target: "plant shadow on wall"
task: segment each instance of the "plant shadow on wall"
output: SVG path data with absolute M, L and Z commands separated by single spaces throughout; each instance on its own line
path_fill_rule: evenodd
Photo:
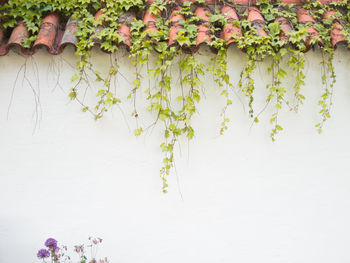
M 194 139 L 195 133 L 191 122 L 202 96 L 202 79 L 207 72 L 211 73 L 226 103 L 222 106 L 220 135 L 227 131 L 229 119 L 226 112 L 231 103 L 233 91 L 240 90 L 246 97 L 250 117 L 257 124 L 262 113 L 268 106 L 274 110 L 270 118 L 272 142 L 283 129 L 278 115 L 284 106 L 296 112 L 305 100 L 302 89 L 305 84 L 304 66 L 305 62 L 305 52 L 316 46 L 320 48 L 322 56 L 322 95 L 319 101 L 320 122 L 315 125 L 320 134 L 331 112 L 333 88 L 336 80 L 333 64 L 334 50 L 339 43 L 348 43 L 350 30 L 349 23 L 350 5 L 345 1 L 320 1 L 278 0 L 242 1 L 230 0 L 224 1 L 144 0 L 68 0 L 61 1 L 51 0 L 36 0 L 32 1 L 10 0 L 1 7 L 2 35 L 14 28 L 13 32 L 21 26 L 24 36 L 20 43 L 11 43 L 4 46 L 7 51 L 11 44 L 19 44 L 28 55 L 39 46 L 47 46 L 51 54 L 59 54 L 67 44 L 75 44 L 78 59 L 77 72 L 72 78 L 73 85 L 69 94 L 70 98 L 78 102 L 82 107 L 82 111 L 91 113 L 97 121 L 112 107 L 120 104 L 121 100 L 116 90 L 112 89 L 112 83 L 120 73 L 117 52 L 122 47 L 127 49 L 135 69 L 135 75 L 128 98 L 135 105 L 132 114 L 136 122 L 135 136 L 139 136 L 156 124 L 164 126 L 164 138 L 160 146 L 164 156 L 160 173 L 163 193 L 167 192 L 167 178 L 174 167 L 174 150 L 180 138 Z M 255 112 L 254 101 L 255 80 L 253 76 L 258 62 L 267 60 L 270 64 L 268 70 L 272 79 L 266 86 L 268 93 L 265 107 L 260 112 Z M 238 81 L 234 84 L 227 72 L 227 47 L 233 44 L 237 45 L 247 55 L 247 62 L 243 67 Z M 111 54 L 107 74 L 100 73 L 91 61 L 91 50 L 94 45 Z M 140 114 L 136 106 L 139 92 L 146 94 L 148 104 L 146 108 L 154 115 L 154 122 L 149 126 L 140 125 Z M 50 26 L 57 31 L 61 24 L 64 34 L 59 45 L 52 47 L 39 38 L 40 32 Z M 99 84 L 96 105 L 86 105 L 84 99 L 85 89 L 89 86 L 91 73 Z M 201 45 L 207 45 L 216 54 L 207 66 L 197 58 L 196 53 Z M 294 72 L 295 83 L 288 88 L 283 81 L 288 70 Z M 142 85 L 144 79 L 150 79 L 154 85 Z M 140 74 L 143 66 L 147 67 L 147 74 Z M 287 91 L 293 91 L 292 99 L 287 96 Z M 175 78 L 173 72 L 174 67 L 178 71 Z M 150 59 L 155 57 L 155 62 L 150 64 Z

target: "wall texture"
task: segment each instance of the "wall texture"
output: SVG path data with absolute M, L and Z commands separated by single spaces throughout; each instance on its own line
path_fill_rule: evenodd
M 350 226 L 350 171 L 350 94 L 349 79 L 350 57 L 348 51 L 340 49 L 336 52 L 335 65 L 338 78 L 334 93 L 333 117 L 326 123 L 324 134 L 318 135 L 314 126 L 319 119 L 317 102 L 321 94 L 320 67 L 320 51 L 307 53 L 307 85 L 303 91 L 307 101 L 297 115 L 285 109 L 280 117 L 284 128 L 275 144 L 269 139 L 271 108 L 262 114 L 260 123 L 251 127 L 244 96 L 238 93 L 233 96 L 233 104 L 227 115 L 231 118 L 230 127 L 225 136 L 219 136 L 219 114 L 224 102 L 210 76 L 205 76 L 203 88 L 203 99 L 193 123 L 197 131 L 195 140 L 189 143 L 184 140 L 176 150 L 176 172 L 169 179 L 169 194 L 162 195 L 159 173 L 161 159 L 160 144 L 161 129 L 156 128 L 139 138 L 133 137 L 134 121 L 130 116 L 132 102 L 127 102 L 111 111 L 101 121 L 95 122 L 88 113 L 82 113 L 77 103 L 70 101 L 67 95 L 71 86 L 70 80 L 76 60 L 72 49 L 67 48 L 61 56 L 53 57 L 42 51 L 27 60 L 13 52 L 0 59 L 0 263 L 38 262 L 36 253 L 47 237 L 53 237 L 68 245 L 79 244 L 90 235 L 104 237 L 104 245 L 100 255 L 109 257 L 113 263 L 191 263 L 195 262 L 208 263 L 250 263 L 349 262 Z M 118 55 L 123 76 L 118 79 L 117 86 L 122 98 L 127 96 L 134 70 L 124 52 Z M 263 108 L 266 93 L 265 85 L 269 79 L 265 62 L 257 68 L 256 110 Z M 245 60 L 244 54 L 232 48 L 229 52 L 229 70 L 235 84 Z M 102 70 L 110 57 L 96 50 L 93 58 Z M 151 123 L 155 116 L 141 111 L 145 126 Z M 92 87 L 87 90 L 86 101 L 93 100 L 96 90 Z M 201 50 L 199 56 L 206 63 L 211 55 L 205 50 Z M 291 86 L 294 80 L 291 74 L 286 82 Z M 138 107 L 145 107 L 141 97 Z

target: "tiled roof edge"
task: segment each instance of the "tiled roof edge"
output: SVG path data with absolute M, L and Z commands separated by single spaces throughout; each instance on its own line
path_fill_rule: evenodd
M 63 28 L 60 25 L 60 14 L 56 13 L 51 13 L 44 17 L 43 21 L 36 40 L 30 49 L 23 48 L 23 40 L 29 37 L 28 31 L 24 23 L 20 22 L 7 35 L 0 26 L 0 56 L 6 55 L 12 48 L 19 48 L 24 55 L 31 55 L 35 53 L 37 49 L 42 48 L 47 49 L 48 53 L 55 55 L 62 53 L 65 47 L 69 45 L 76 47 L 78 40 L 75 34 L 78 27 L 77 21 L 73 19 L 69 19 Z M 234 5 L 219 5 L 220 0 L 206 0 L 206 5 L 198 6 L 195 10 L 194 14 L 199 18 L 196 46 L 192 50 L 197 51 L 200 46 L 204 44 L 208 44 L 213 40 L 209 28 L 210 20 L 208 14 L 212 11 L 208 8 L 214 3 L 216 8 L 220 8 L 220 12 L 226 17 L 228 22 L 220 33 L 220 37 L 225 40 L 228 46 L 236 41 L 237 37 L 242 37 L 241 29 L 233 22 L 240 19 Z M 253 6 L 258 0 L 232 0 L 239 7 L 246 8 L 245 11 L 248 15 L 246 19 L 252 23 L 257 29 L 258 35 L 265 36 L 269 35 L 264 29 L 265 20 L 257 6 Z M 306 46 L 310 47 L 311 39 L 319 34 L 313 25 L 316 21 L 307 11 L 300 6 L 305 2 L 302 0 L 281 0 L 282 3 L 289 4 L 295 4 L 297 9 L 296 13 L 299 23 L 311 25 L 307 29 L 310 35 L 305 42 Z M 334 49 L 341 43 L 348 44 L 343 33 L 344 29 L 343 25 L 334 16 L 334 12 L 329 11 L 324 13 L 324 18 L 333 20 L 333 27 L 331 31 L 331 39 Z M 176 12 L 180 7 L 173 7 L 170 11 L 170 18 L 171 22 L 168 45 L 176 45 L 175 39 L 178 31 L 181 27 L 178 21 L 184 19 L 182 15 Z M 131 13 L 126 13 L 119 29 L 119 34 L 124 38 L 124 42 L 117 45 L 124 46 L 129 49 L 131 45 L 130 28 L 129 22 L 136 15 Z M 154 31 L 158 30 L 156 26 L 156 16 L 146 10 L 143 17 L 146 31 Z M 292 30 L 291 26 L 287 19 L 283 18 L 278 18 L 275 22 L 280 22 L 282 31 L 281 40 L 286 41 L 286 34 Z M 320 3 L 327 4 L 339 2 L 344 2 L 341 0 L 319 0 Z M 100 9 L 95 15 L 96 21 L 103 12 Z M 103 26 L 96 27 L 96 32 L 102 30 Z M 147 3 L 151 4 L 156 0 L 148 0 Z M 0 4 L 7 1 L 0 0 Z M 181 2 L 186 2 L 183 0 L 178 0 Z M 99 45 L 98 40 L 95 45 Z

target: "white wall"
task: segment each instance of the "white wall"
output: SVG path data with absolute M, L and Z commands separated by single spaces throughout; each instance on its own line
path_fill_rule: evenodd
M 336 52 L 335 64 L 338 80 L 335 88 L 332 118 L 326 123 L 324 134 L 318 135 L 314 126 L 319 119 L 317 102 L 321 93 L 319 51 L 307 53 L 307 84 L 303 91 L 308 99 L 298 115 L 285 110 L 280 117 L 284 129 L 275 144 L 270 141 L 269 108 L 263 115 L 260 123 L 250 128 L 251 122 L 239 99 L 246 100 L 239 92 L 228 114 L 231 119 L 230 128 L 224 136 L 219 136 L 219 114 L 223 101 L 209 76 L 205 81 L 205 97 L 194 120 L 194 125 L 198 132 L 194 141 L 181 143 L 181 156 L 177 148 L 176 163 L 177 173 L 169 178 L 169 195 L 161 194 L 159 172 L 161 159 L 160 144 L 161 129 L 156 128 L 153 132 L 139 138 L 133 137 L 134 121 L 130 116 L 132 102 L 121 104 L 125 117 L 117 107 L 96 123 L 88 113 L 82 113 L 79 106 L 68 98 L 72 70 L 67 63 L 75 64 L 74 50 L 68 48 L 62 56 L 54 57 L 42 51 L 27 60 L 27 76 L 40 97 L 39 118 L 36 126 L 35 96 L 20 71 L 16 85 L 16 76 L 25 59 L 14 53 L 0 59 L 0 263 L 38 262 L 36 253 L 47 237 L 53 237 L 68 245 L 79 244 L 91 234 L 105 239 L 100 255 L 109 257 L 113 263 L 191 263 L 195 262 L 208 263 L 252 263 L 349 262 L 350 223 L 350 92 L 349 81 L 350 57 L 348 51 L 340 49 Z M 256 73 L 257 85 L 257 110 L 263 106 L 267 92 L 264 86 L 268 80 L 266 64 L 260 64 Z M 236 83 L 245 59 L 244 54 L 234 49 L 230 49 L 230 74 Z M 123 52 L 119 55 L 122 73 L 132 81 L 133 67 Z M 108 55 L 95 51 L 94 58 L 101 68 L 109 59 Z M 127 94 L 130 86 L 120 77 L 118 83 L 123 99 Z M 211 55 L 202 49 L 200 58 L 207 61 Z M 143 113 L 145 125 L 153 120 L 149 114 Z M 86 100 L 93 100 L 94 92 L 88 91 Z M 59 69 L 61 87 L 55 87 Z M 289 76 L 288 83 L 293 84 L 293 77 Z

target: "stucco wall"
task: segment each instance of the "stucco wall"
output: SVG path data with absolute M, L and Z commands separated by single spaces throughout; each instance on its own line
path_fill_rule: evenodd
M 16 75 L 26 59 L 12 52 L 0 61 L 0 263 L 37 262 L 36 252 L 48 236 L 68 245 L 79 244 L 91 234 L 105 239 L 100 255 L 107 255 L 113 263 L 191 263 L 195 262 L 208 263 L 252 263 L 349 262 L 350 228 L 350 93 L 349 80 L 350 58 L 348 51 L 340 48 L 336 53 L 335 64 L 338 80 L 335 87 L 332 117 L 327 123 L 323 135 L 318 135 L 314 126 L 319 119 L 317 102 L 321 94 L 320 67 L 320 51 L 308 52 L 306 66 L 307 86 L 302 89 L 307 101 L 297 115 L 285 109 L 280 118 L 284 129 L 275 144 L 270 141 L 269 109 L 262 115 L 260 123 L 251 127 L 251 121 L 241 102 L 246 99 L 239 93 L 233 96 L 233 104 L 227 115 L 231 118 L 230 127 L 225 136 L 219 136 L 220 112 L 223 101 L 210 76 L 206 75 L 203 99 L 193 123 L 197 131 L 195 140 L 189 143 L 182 141 L 176 155 L 176 173 L 169 178 L 169 194 L 162 195 L 159 174 L 161 152 L 159 148 L 161 132 L 158 128 L 138 138 L 133 137 L 134 121 L 130 116 L 132 102 L 126 102 L 96 123 L 88 113 L 82 113 L 77 103 L 70 101 L 67 95 L 71 86 L 70 79 L 76 59 L 72 49 L 67 49 L 62 56 L 53 57 L 42 51 L 27 60 L 26 74 L 33 87 L 29 86 L 21 71 L 15 84 Z M 122 98 L 126 98 L 130 86 L 126 80 L 132 81 L 134 69 L 124 52 L 119 57 L 124 78 L 120 77 L 117 84 Z M 266 71 L 267 63 L 258 66 L 255 77 L 257 81 L 256 102 L 257 110 L 262 108 L 267 92 L 264 86 L 269 79 Z M 245 60 L 244 54 L 234 49 L 229 50 L 229 70 L 235 84 Z M 102 70 L 109 58 L 105 53 L 93 51 L 94 60 Z M 154 116 L 140 111 L 145 125 L 151 123 Z M 202 49 L 199 56 L 206 63 L 211 55 Z M 87 91 L 86 100 L 93 100 L 95 91 Z M 291 74 L 287 81 L 291 85 L 294 81 Z M 144 105 L 142 98 L 137 106 L 141 109 Z M 58 75 L 60 85 L 56 85 Z

